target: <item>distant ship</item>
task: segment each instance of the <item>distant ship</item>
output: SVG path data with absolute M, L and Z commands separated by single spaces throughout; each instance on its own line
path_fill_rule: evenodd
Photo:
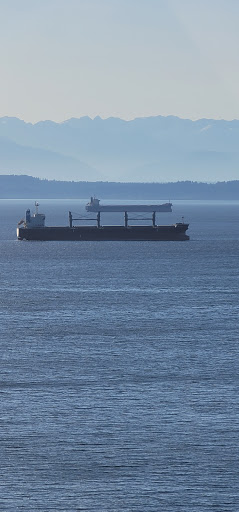
M 172 212 L 172 203 L 156 204 L 151 205 L 141 204 L 123 204 L 119 205 L 115 204 L 116 205 L 101 205 L 100 200 L 94 197 L 91 197 L 90 202 L 87 203 L 85 207 L 87 211 L 98 212 L 126 212 L 124 211 L 131 212 Z
M 72 213 L 69 211 L 69 225 L 60 227 L 56 226 L 45 226 L 45 215 L 38 212 L 39 203 L 35 202 L 36 211 L 32 216 L 29 208 L 27 209 L 25 218 L 18 223 L 17 232 L 17 238 L 20 240 L 58 241 L 180 241 L 189 240 L 189 236 L 185 233 L 190 225 L 183 222 L 170 225 L 156 225 L 156 211 L 150 209 L 155 207 L 155 205 L 149 206 L 146 211 L 152 212 L 152 225 L 131 225 L 130 221 L 135 219 L 129 218 L 128 211 L 124 210 L 124 225 L 101 225 L 101 210 L 97 210 L 97 215 L 95 219 L 89 219 L 87 220 L 96 220 L 96 225 L 74 225 L 72 221 L 86 221 L 87 219 L 80 218 L 73 218 Z

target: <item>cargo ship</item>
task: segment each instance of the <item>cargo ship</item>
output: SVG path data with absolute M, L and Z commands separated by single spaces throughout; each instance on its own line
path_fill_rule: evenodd
M 124 225 L 101 225 L 101 211 L 98 211 L 95 219 L 89 218 L 84 220 L 96 220 L 96 225 L 74 225 L 73 221 L 83 221 L 82 217 L 73 218 L 72 212 L 69 212 L 69 222 L 68 226 L 45 226 L 45 215 L 38 211 L 39 204 L 35 202 L 36 210 L 32 216 L 29 208 L 26 212 L 25 218 L 18 223 L 17 232 L 17 236 L 18 240 L 40 241 L 180 241 L 189 240 L 189 236 L 185 233 L 190 225 L 183 222 L 170 225 L 156 225 L 156 211 L 148 210 L 152 212 L 151 225 L 131 225 L 129 221 L 137 219 L 129 218 L 128 211 L 124 211 Z M 142 220 L 149 220 L 148 218 Z
M 92 196 L 87 204 L 86 203 L 85 209 L 89 212 L 126 212 L 124 211 L 131 212 L 172 212 L 172 203 L 168 202 L 168 203 L 149 205 L 143 204 L 134 204 L 122 205 L 118 204 L 112 205 L 101 205 L 100 200 Z

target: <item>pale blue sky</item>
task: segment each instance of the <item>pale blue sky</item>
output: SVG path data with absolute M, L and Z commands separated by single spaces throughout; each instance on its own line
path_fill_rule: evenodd
M 1 69 L 0 92 L 0 116 L 16 116 L 31 122 L 47 119 L 62 121 L 71 117 L 80 117 L 84 115 L 105 117 L 114 116 L 130 119 L 140 116 L 159 115 L 176 115 L 193 119 L 204 117 L 231 119 L 239 117 L 239 0 L 0 0 L 0 57 Z

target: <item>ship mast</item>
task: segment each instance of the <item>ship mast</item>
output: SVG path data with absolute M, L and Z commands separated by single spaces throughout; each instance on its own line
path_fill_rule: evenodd
M 36 200 L 35 202 L 35 206 L 36 210 L 35 214 L 38 215 L 38 210 L 39 204 Z

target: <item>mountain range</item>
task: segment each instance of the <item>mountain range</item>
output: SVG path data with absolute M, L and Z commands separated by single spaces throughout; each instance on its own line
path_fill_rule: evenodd
M 33 124 L 16 118 L 0 117 L 0 174 L 21 174 L 55 180 L 141 182 L 163 182 L 183 180 L 214 182 L 221 180 L 237 180 L 239 176 L 239 152 L 238 148 L 239 136 L 239 120 L 232 121 L 201 119 L 196 121 L 170 116 L 156 116 L 145 118 L 137 118 L 131 121 L 114 118 L 103 119 L 99 117 L 92 119 L 88 117 L 73 118 L 61 123 L 50 121 L 43 121 Z

